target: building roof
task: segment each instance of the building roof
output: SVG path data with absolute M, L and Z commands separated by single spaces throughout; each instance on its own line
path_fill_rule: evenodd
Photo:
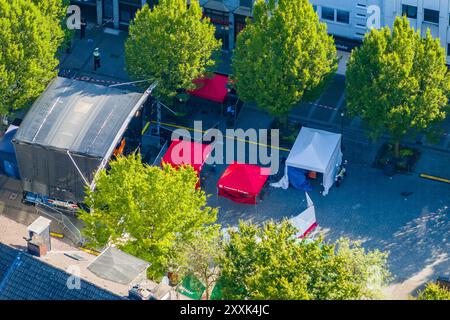
M 80 289 L 70 289 L 67 285 L 70 275 L 62 270 L 53 267 L 43 262 L 24 252 L 15 249 L 0 243 L 0 300 L 118 300 L 120 297 L 110 292 L 100 288 L 90 283 L 80 279 Z
M 235 9 L 233 13 L 236 15 L 239 15 L 247 17 L 252 17 L 253 15 L 253 7 L 240 6 L 236 9 Z
M 38 145 L 48 148 L 56 149 L 78 154 L 102 158 L 107 157 L 112 145 L 120 138 L 137 109 L 141 94 L 98 85 L 87 82 L 58 77 L 50 83 L 45 91 L 36 101 L 21 124 L 13 142 Z
M 230 11 L 227 6 L 228 5 L 225 5 L 223 0 L 210 0 L 203 5 L 204 8 L 228 13 Z
M 150 264 L 143 260 L 135 257 L 113 247 L 107 247 L 88 267 L 88 269 L 99 277 L 111 281 L 122 284 L 129 284 L 134 280 L 145 273 Z
M 335 154 L 340 151 L 341 134 L 310 128 L 302 127 L 302 128 L 292 148 L 286 161 L 286 165 L 292 167 L 300 168 L 317 172 L 323 173 L 330 169 L 329 166 L 331 161 L 333 161 Z

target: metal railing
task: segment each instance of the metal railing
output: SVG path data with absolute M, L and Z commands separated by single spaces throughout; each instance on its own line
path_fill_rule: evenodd
M 42 213 L 58 223 L 63 227 L 63 231 L 67 231 L 67 237 L 77 245 L 83 245 L 85 241 L 80 231 L 70 220 L 64 213 L 50 206 L 46 205 L 42 203 L 35 203 L 35 207 L 38 213 Z

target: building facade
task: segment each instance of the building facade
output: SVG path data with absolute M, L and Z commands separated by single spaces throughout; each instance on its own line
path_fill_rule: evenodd
M 379 14 L 379 22 L 381 27 L 386 26 L 392 26 L 395 19 L 398 16 L 406 15 L 412 25 L 416 30 L 420 30 L 421 34 L 425 35 L 428 29 L 435 38 L 439 38 L 442 46 L 447 51 L 447 63 L 450 63 L 450 0 L 310 0 L 314 7 L 321 21 L 326 22 L 328 26 L 328 32 L 335 36 L 357 41 L 361 41 L 368 30 L 368 19 L 372 22 L 371 18 Z
M 216 37 L 222 41 L 222 50 L 229 51 L 234 48 L 237 36 L 241 30 L 245 27 L 245 22 L 247 17 L 252 17 L 253 11 L 253 4 L 254 0 L 200 0 L 200 3 L 203 8 L 204 16 L 209 17 L 216 28 Z
M 128 26 L 130 22 L 134 17 L 136 13 L 140 8 L 147 3 L 152 6 L 157 3 L 157 0 L 71 0 L 71 4 L 79 5 L 81 9 L 83 17 L 91 21 L 96 21 L 98 25 L 102 25 L 118 29 Z
M 320 19 L 328 25 L 328 32 L 336 37 L 339 49 L 339 40 L 361 42 L 368 29 L 368 19 L 377 18 L 380 26 L 392 26 L 396 16 L 406 15 L 414 28 L 419 29 L 423 35 L 429 28 L 432 35 L 440 39 L 442 45 L 447 51 L 447 62 L 450 62 L 450 0 L 310 0 Z M 216 37 L 222 40 L 222 50 L 229 51 L 234 48 L 237 35 L 245 26 L 246 17 L 252 17 L 254 0 L 199 0 L 205 16 L 209 17 L 216 28 Z M 153 7 L 159 0 L 72 0 L 71 3 L 81 6 L 83 15 L 90 20 L 95 20 L 97 24 L 117 28 L 127 27 L 139 9 L 146 3 Z M 344 45 L 343 49 L 350 49 Z
M 203 10 L 204 16 L 209 17 L 216 28 L 216 37 L 222 41 L 222 49 L 228 51 L 234 48 L 235 41 L 238 33 L 244 28 L 246 18 L 252 16 L 254 0 L 199 0 Z M 71 3 L 81 7 L 83 17 L 90 21 L 96 21 L 98 25 L 102 25 L 118 29 L 121 28 L 126 28 L 134 17 L 136 13 L 143 5 L 148 4 L 152 7 L 159 1 L 155 0 L 71 0 Z

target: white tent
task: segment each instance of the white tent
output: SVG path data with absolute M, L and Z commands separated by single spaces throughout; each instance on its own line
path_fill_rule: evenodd
M 317 227 L 316 217 L 314 204 L 308 194 L 305 192 L 307 203 L 307 208 L 300 214 L 289 219 L 289 221 L 292 225 L 298 229 L 298 233 L 295 236 L 295 238 L 303 238 Z M 226 228 L 222 228 L 221 231 L 223 239 L 228 244 L 231 238 L 229 232 L 231 231 L 235 232 L 239 231 L 238 227 L 230 227 Z M 257 242 L 262 241 L 258 237 Z
M 303 169 L 316 172 L 323 174 L 323 183 L 324 190 L 323 195 L 326 195 L 334 182 L 337 171 L 342 162 L 341 141 L 341 134 L 340 134 L 304 127 L 303 126 L 292 148 L 286 161 L 285 177 L 279 182 L 271 185 L 277 187 L 287 188 L 289 184 L 287 173 L 290 167 Z
M 297 216 L 290 219 L 289 220 L 293 226 L 297 228 L 300 232 L 295 236 L 298 238 L 303 238 L 314 229 L 317 225 L 314 205 L 311 199 L 307 193 L 305 193 L 307 201 L 307 209 Z

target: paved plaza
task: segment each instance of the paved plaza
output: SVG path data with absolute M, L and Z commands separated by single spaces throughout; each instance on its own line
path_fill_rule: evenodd
M 348 175 L 340 188 L 333 187 L 328 196 L 322 196 L 317 185 L 310 195 L 316 206 L 316 213 L 320 233 L 324 235 L 326 240 L 335 240 L 342 236 L 362 241 L 365 248 L 378 249 L 390 252 L 389 265 L 394 277 L 393 286 L 387 294 L 393 298 L 404 298 L 427 281 L 434 279 L 438 276 L 449 275 L 450 263 L 448 256 L 450 249 L 450 221 L 449 216 L 450 196 L 450 185 L 421 178 L 419 174 L 425 172 L 432 175 L 450 177 L 450 154 L 425 148 L 421 148 L 422 155 L 413 172 L 402 175 L 398 174 L 391 178 L 383 174 L 381 170 L 372 167 L 372 163 L 380 144 L 370 144 L 348 140 L 344 138 L 344 158 L 348 160 Z M 226 226 L 234 226 L 241 220 L 259 223 L 270 219 L 279 220 L 297 215 L 306 208 L 305 193 L 294 189 L 283 190 L 267 187 L 262 201 L 256 206 L 237 204 L 226 199 L 217 197 L 216 183 L 226 166 L 218 166 L 217 173 L 212 173 L 207 166 L 205 170 L 206 178 L 202 187 L 210 194 L 209 205 L 220 207 L 219 222 Z M 406 197 L 402 196 L 403 192 L 411 194 Z M 240 124 L 245 121 L 241 116 Z M 251 122 L 254 117 L 249 117 Z
M 291 117 L 305 126 L 343 133 L 344 158 L 348 160 L 348 175 L 340 188 L 332 188 L 328 196 L 322 196 L 317 185 L 310 195 L 315 204 L 319 230 L 327 240 L 334 240 L 343 236 L 362 241 L 366 248 L 390 251 L 389 265 L 394 277 L 392 285 L 387 291 L 389 298 L 404 298 L 426 282 L 442 275 L 449 276 L 450 228 L 449 210 L 450 202 L 450 185 L 420 178 L 418 174 L 423 173 L 450 178 L 450 136 L 444 133 L 437 145 L 431 145 L 420 137 L 418 145 L 415 139 L 408 141 L 421 151 L 421 156 L 412 173 L 389 178 L 378 169 L 372 167 L 375 156 L 382 142 L 375 143 L 367 139 L 363 125 L 359 119 L 348 118 L 345 113 L 345 99 L 344 94 L 345 82 L 343 66 L 340 66 L 340 71 L 320 98 L 313 103 L 301 103 L 299 107 L 292 111 Z M 90 24 L 85 39 L 74 41 L 72 53 L 62 55 L 61 69 L 75 78 L 105 84 L 125 82 L 130 80 L 126 74 L 123 49 L 123 42 L 126 38 L 126 32 L 112 33 Z M 293 189 L 283 190 L 266 187 L 262 202 L 256 206 L 237 204 L 216 196 L 216 184 L 226 165 L 219 165 L 214 173 L 208 165 L 204 170 L 203 188 L 210 196 L 208 200 L 210 205 L 219 207 L 219 222 L 226 226 L 235 226 L 240 219 L 259 223 L 271 219 L 278 220 L 300 214 L 306 207 L 305 193 Z M 269 128 L 272 121 L 271 117 L 250 104 L 246 104 L 239 115 L 237 127 L 245 129 L 251 128 L 260 129 Z M 207 107 L 200 106 L 188 119 L 183 120 L 183 125 L 191 126 L 194 120 L 204 120 L 204 131 L 219 121 L 219 128 L 225 128 L 223 116 Z M 103 55 L 101 68 L 95 73 L 93 69 L 92 52 L 98 46 Z M 227 54 L 219 67 L 219 71 L 227 73 Z M 450 127 L 450 118 L 443 124 L 443 131 Z M 411 194 L 407 197 L 401 196 L 402 191 Z M 280 157 L 287 156 L 286 152 L 281 152 Z M 6 198 L 5 203 L 13 200 Z

